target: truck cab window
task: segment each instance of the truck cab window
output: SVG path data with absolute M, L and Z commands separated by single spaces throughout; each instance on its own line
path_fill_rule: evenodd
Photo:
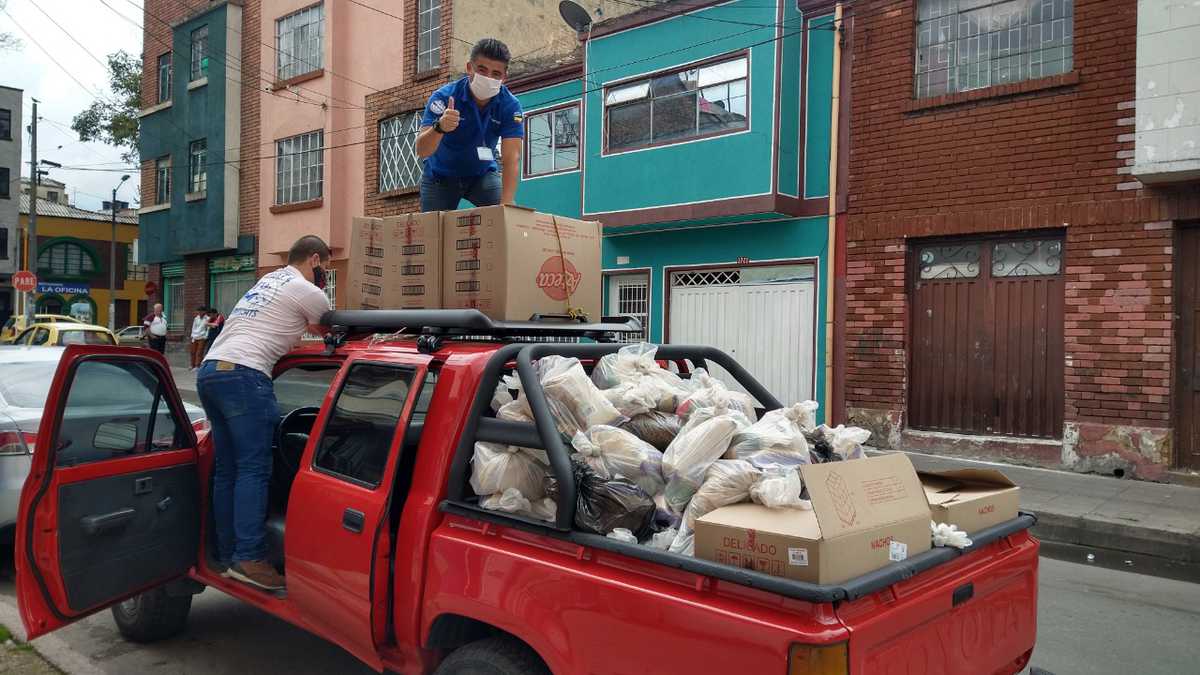
M 333 379 L 340 369 L 340 364 L 332 363 L 330 364 L 309 364 L 295 366 L 279 374 L 274 381 L 274 387 L 280 413 L 284 415 L 301 407 L 321 407 Z
M 409 368 L 380 364 L 357 364 L 352 366 L 339 393 L 317 449 L 314 464 L 317 469 L 368 487 L 377 487 L 381 480 L 391 444 L 408 397 L 414 372 Z

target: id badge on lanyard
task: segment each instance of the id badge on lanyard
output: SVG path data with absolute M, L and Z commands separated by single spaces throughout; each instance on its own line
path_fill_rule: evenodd
M 475 116 L 479 133 L 483 141 L 486 141 L 486 126 L 484 120 L 480 118 L 480 114 L 478 106 L 472 101 L 471 107 Z M 495 160 L 494 150 L 486 145 L 481 145 L 477 147 L 477 155 L 479 160 L 490 162 Z M 490 112 L 487 117 L 486 121 L 490 124 L 491 118 Z

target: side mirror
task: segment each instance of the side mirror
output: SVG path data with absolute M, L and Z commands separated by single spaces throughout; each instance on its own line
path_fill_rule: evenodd
M 93 447 L 98 450 L 105 450 L 120 453 L 131 453 L 137 448 L 138 428 L 136 424 L 128 422 L 111 421 L 100 424 L 97 428 L 93 438 Z

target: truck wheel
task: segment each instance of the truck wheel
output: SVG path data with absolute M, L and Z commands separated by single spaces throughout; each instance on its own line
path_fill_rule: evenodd
M 164 587 L 160 587 L 133 597 L 112 607 L 112 614 L 119 631 L 125 639 L 141 643 L 152 642 L 169 638 L 181 633 L 186 625 L 192 602 L 192 595 L 169 595 Z
M 550 671 L 538 655 L 526 645 L 514 639 L 505 637 L 493 637 L 470 643 L 451 652 L 436 670 L 434 675 L 550 675 Z

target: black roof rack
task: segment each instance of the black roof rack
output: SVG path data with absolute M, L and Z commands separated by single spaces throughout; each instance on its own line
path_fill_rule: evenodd
M 430 309 L 426 310 L 336 310 L 324 313 L 321 324 L 331 327 L 332 332 L 326 339 L 327 350 L 333 350 L 351 337 L 371 334 L 404 332 L 431 338 L 419 340 L 418 344 L 422 351 L 436 351 L 440 337 L 465 336 L 479 336 L 511 339 L 530 337 L 578 337 L 589 338 L 599 342 L 613 342 L 617 334 L 637 333 L 642 331 L 641 323 L 634 317 L 604 317 L 600 323 L 588 323 L 583 319 L 560 315 L 534 315 L 529 321 L 515 322 L 495 321 L 476 309 Z

